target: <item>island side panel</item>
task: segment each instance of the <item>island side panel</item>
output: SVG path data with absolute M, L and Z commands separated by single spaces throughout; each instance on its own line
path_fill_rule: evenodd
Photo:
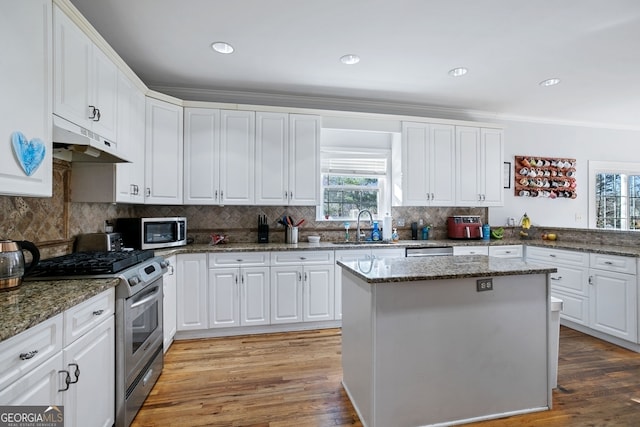
M 550 407 L 548 376 L 548 340 L 547 336 L 548 306 L 547 274 L 493 277 L 493 291 L 476 292 L 476 278 L 413 282 L 375 284 L 374 289 L 375 310 L 374 422 L 369 426 L 414 426 L 470 419 L 496 418 L 501 415 L 544 410 Z
M 373 344 L 373 298 L 372 287 L 346 270 L 342 268 L 342 294 L 343 308 L 342 327 L 342 351 L 343 385 L 364 426 L 373 426 L 372 419 L 373 391 L 373 367 L 374 363 Z

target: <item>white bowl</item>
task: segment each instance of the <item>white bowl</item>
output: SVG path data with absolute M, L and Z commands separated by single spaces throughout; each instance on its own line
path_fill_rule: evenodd
M 308 236 L 308 241 L 311 243 L 319 243 L 320 241 L 320 236 Z

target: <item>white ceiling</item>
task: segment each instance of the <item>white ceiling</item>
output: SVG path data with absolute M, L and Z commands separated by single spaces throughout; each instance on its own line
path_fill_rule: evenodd
M 498 118 L 522 118 L 620 128 L 640 129 L 640 0 L 226 0 L 70 0 L 149 87 L 184 99 L 315 107 L 324 108 L 330 98 L 335 106 L 351 109 L 359 102 L 364 110 L 383 112 L 402 112 L 402 106 L 427 106 L 452 113 L 483 112 Z M 227 41 L 237 49 L 230 55 L 215 54 L 209 46 L 213 41 Z M 345 66 L 338 59 L 349 52 L 361 56 L 360 64 Z M 460 65 L 470 69 L 467 75 L 457 78 L 448 75 L 449 70 Z M 538 82 L 554 76 L 562 81 L 555 87 L 541 87 Z

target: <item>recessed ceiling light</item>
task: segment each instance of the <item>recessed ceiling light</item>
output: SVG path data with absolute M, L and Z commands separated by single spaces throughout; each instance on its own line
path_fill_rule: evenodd
M 219 53 L 224 54 L 229 54 L 234 52 L 234 47 L 229 44 L 225 42 L 213 42 L 211 46 L 213 50 L 214 50 Z
M 451 76 L 455 77 L 459 77 L 464 75 L 467 74 L 468 70 L 467 68 L 462 67 L 459 67 L 449 70 L 448 74 Z
M 340 60 L 343 64 L 349 65 L 353 65 L 358 63 L 360 61 L 360 57 L 358 55 L 352 54 L 348 54 L 341 57 Z
M 551 78 L 542 81 L 538 84 L 545 87 L 552 86 L 556 85 L 560 83 L 560 79 L 556 78 Z

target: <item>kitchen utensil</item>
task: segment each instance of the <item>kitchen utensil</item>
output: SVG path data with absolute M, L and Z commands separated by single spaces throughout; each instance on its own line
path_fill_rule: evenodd
M 269 228 L 268 221 L 266 215 L 259 215 L 258 220 L 258 243 L 268 243 L 269 241 Z
M 40 253 L 36 246 L 31 242 L 27 241 L 22 241 L 0 240 L 0 290 L 7 290 L 15 288 L 21 285 L 23 276 L 38 264 L 40 257 Z M 23 251 L 28 251 L 31 255 L 31 261 L 28 265 L 25 262 Z

